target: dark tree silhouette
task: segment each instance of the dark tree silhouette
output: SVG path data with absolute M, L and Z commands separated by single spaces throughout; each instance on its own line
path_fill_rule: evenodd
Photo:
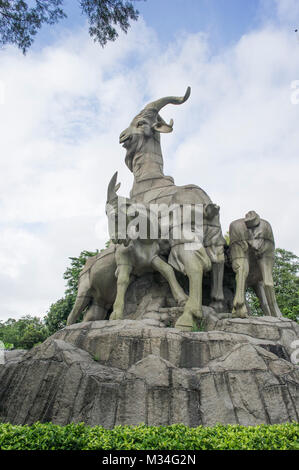
M 25 54 L 33 43 L 36 34 L 44 24 L 48 24 L 52 25 L 67 17 L 63 9 L 64 0 L 36 0 L 31 2 L 20 0 L 0 0 L 0 45 L 4 46 L 10 44 L 16 45 Z M 126 33 L 130 26 L 130 20 L 138 20 L 138 12 L 134 7 L 132 1 L 126 0 L 77 0 L 83 14 L 87 16 L 89 23 L 89 32 L 91 37 L 103 47 L 109 41 L 113 41 L 118 37 L 117 26 Z

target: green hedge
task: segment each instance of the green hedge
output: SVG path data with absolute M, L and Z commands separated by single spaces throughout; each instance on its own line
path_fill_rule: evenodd
M 71 424 L 63 427 L 58 425 L 37 423 L 31 426 L 14 426 L 10 424 L 0 424 L 0 450 L 7 450 L 217 450 L 278 450 L 299 449 L 299 423 L 276 425 L 262 425 L 254 427 L 247 427 L 235 425 L 190 428 L 183 425 L 174 425 L 166 427 L 153 427 L 141 425 L 135 427 L 125 426 L 117 426 L 112 430 L 108 430 L 101 427 L 90 427 L 83 424 Z

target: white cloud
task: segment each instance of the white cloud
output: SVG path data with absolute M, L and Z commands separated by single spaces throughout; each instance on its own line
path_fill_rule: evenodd
M 191 99 L 181 107 L 169 106 L 163 110 L 163 118 L 175 120 L 174 133 L 162 137 L 166 174 L 172 174 L 178 184 L 197 183 L 221 206 L 221 215 L 224 232 L 228 229 L 229 222 L 244 215 L 249 209 L 255 209 L 272 223 L 278 246 L 299 253 L 298 223 L 295 217 L 297 206 L 298 150 L 299 146 L 298 121 L 299 106 L 291 105 L 291 82 L 299 78 L 298 66 L 299 48 L 295 48 L 292 34 L 277 26 L 268 25 L 242 37 L 238 43 L 216 55 L 210 55 L 209 38 L 201 34 L 179 36 L 175 43 L 163 48 L 152 30 L 141 19 L 128 34 L 104 49 L 92 43 L 85 29 L 58 39 L 56 44 L 37 53 L 30 53 L 25 58 L 13 49 L 8 49 L 0 55 L 0 79 L 5 85 L 6 95 L 5 104 L 0 105 L 1 144 L 0 227 L 1 304 L 0 319 L 27 314 L 43 315 L 51 303 L 63 296 L 64 284 L 62 276 L 70 256 L 75 256 L 85 249 L 101 248 L 108 237 L 104 209 L 107 183 L 117 168 L 122 182 L 122 194 L 128 194 L 132 183 L 132 177 L 124 163 L 124 152 L 117 142 L 119 134 L 147 101 L 164 95 L 183 94 L 187 85 L 192 85 Z
M 299 4 L 297 0 L 274 0 L 275 6 L 277 11 L 277 15 L 281 22 L 285 22 L 293 24 L 296 26 L 296 21 L 298 21 L 299 17 Z

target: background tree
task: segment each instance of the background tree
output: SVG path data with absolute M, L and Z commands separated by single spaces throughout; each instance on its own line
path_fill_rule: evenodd
M 37 0 L 33 1 L 15 0 L 0 0 L 0 45 L 15 44 L 25 54 L 34 41 L 35 36 L 41 27 L 45 24 L 53 25 L 67 16 L 63 9 L 64 0 Z M 114 41 L 118 36 L 116 28 L 119 27 L 123 32 L 127 33 L 130 25 L 130 20 L 137 20 L 139 13 L 134 7 L 132 1 L 138 1 L 136 0 L 77 0 L 83 14 L 87 16 L 89 24 L 89 35 L 103 47 L 109 41 Z M 30 2 L 34 6 L 29 6 Z
M 84 266 L 88 258 L 96 255 L 99 253 L 99 249 L 94 252 L 84 250 L 80 253 L 79 257 L 70 257 L 71 262 L 69 267 L 66 270 L 63 276 L 63 278 L 67 281 L 65 295 L 67 296 L 71 295 L 75 296 L 77 295 L 78 285 L 80 273 Z
M 71 263 L 64 273 L 63 277 L 67 281 L 66 285 L 65 296 L 50 306 L 50 308 L 44 319 L 46 325 L 51 335 L 66 325 L 66 321 L 72 309 L 77 296 L 79 277 L 80 273 L 89 257 L 94 256 L 99 252 L 98 250 L 94 252 L 84 250 L 80 253 L 79 257 L 70 257 Z
M 69 295 L 60 299 L 51 305 L 49 310 L 44 318 L 45 324 L 47 327 L 50 335 L 54 334 L 57 331 L 65 327 L 67 318 L 72 310 L 75 300 L 75 296 Z
M 13 319 L 9 319 L 5 322 L 0 322 L 0 340 L 4 343 L 6 347 L 26 349 L 30 349 L 35 345 L 44 341 L 49 335 L 48 330 L 43 321 L 37 317 L 25 316 L 18 320 Z
M 80 253 L 79 257 L 70 257 L 71 262 L 70 265 L 66 270 L 63 277 L 67 281 L 66 285 L 65 296 L 51 305 L 49 310 L 44 318 L 33 317 L 29 315 L 25 316 L 18 320 L 13 319 L 9 319 L 5 322 L 0 321 L 0 339 L 4 344 L 6 348 L 29 349 L 35 345 L 42 342 L 57 331 L 65 326 L 67 318 L 72 309 L 77 293 L 79 277 L 81 271 L 89 257 L 98 254 L 98 250 L 94 252 L 88 251 L 84 251 Z

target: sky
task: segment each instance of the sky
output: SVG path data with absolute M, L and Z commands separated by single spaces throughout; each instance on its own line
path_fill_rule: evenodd
M 69 264 L 69 257 L 79 255 L 81 251 L 103 248 L 108 237 L 105 207 L 107 185 L 114 172 L 118 169 L 122 195 L 128 196 L 134 178 L 124 164 L 125 152 L 118 142 L 119 135 L 147 102 L 168 95 L 183 95 L 188 85 L 192 90 L 190 99 L 182 106 L 167 106 L 161 113 L 165 120 L 174 119 L 174 133 L 162 135 L 165 174 L 174 176 L 177 185 L 196 184 L 205 190 L 214 202 L 220 205 L 223 233 L 227 231 L 230 223 L 253 209 L 272 224 L 277 246 L 299 254 L 298 219 L 298 152 L 299 78 L 299 41 L 294 31 L 299 25 L 299 2 L 295 0 L 153 0 L 135 2 L 141 14 L 139 21 L 133 23 L 127 35 L 121 33 L 117 41 L 102 48 L 90 39 L 86 22 L 74 0 L 66 0 L 68 19 L 53 27 L 45 27 L 38 35 L 34 45 L 25 57 L 14 46 L 0 50 L 0 123 L 1 147 L 0 170 L 0 320 L 28 315 L 44 316 L 52 303 L 63 297 L 65 288 L 63 273 Z

